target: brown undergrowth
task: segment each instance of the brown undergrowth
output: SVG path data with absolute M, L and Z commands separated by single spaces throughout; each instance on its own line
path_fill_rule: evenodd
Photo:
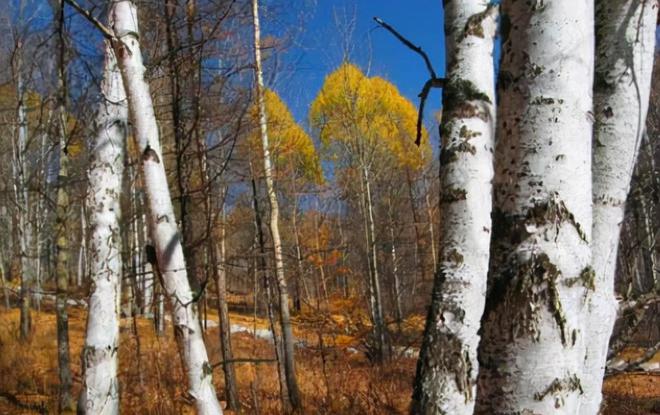
M 360 336 L 364 331 L 364 315 L 356 310 L 341 313 L 341 307 L 330 306 L 326 313 L 315 313 L 309 310 L 294 318 L 296 339 L 303 341 L 296 350 L 298 379 L 304 400 L 305 414 L 407 414 L 416 359 L 400 357 L 383 366 L 372 366 L 360 349 Z M 122 319 L 120 353 L 121 410 L 123 414 L 193 414 L 194 409 L 186 394 L 184 378 L 171 327 L 167 326 L 165 337 L 156 337 L 151 319 Z M 18 309 L 0 309 L 0 414 L 16 414 L 57 413 L 57 366 L 55 317 L 51 309 L 33 313 L 34 326 L 31 340 L 25 343 L 18 342 Z M 237 364 L 239 391 L 244 414 L 276 414 L 281 412 L 276 367 L 270 362 Z M 617 375 L 606 381 L 605 388 L 609 404 L 606 414 L 653 414 L 660 387 L 658 375 Z M 87 310 L 72 307 L 69 311 L 72 370 L 74 374 L 74 395 L 80 390 L 80 352 L 83 342 Z M 246 333 L 237 333 L 232 336 L 235 358 L 269 360 L 274 358 L 271 344 Z M 423 318 L 416 316 L 402 323 L 404 338 L 415 342 L 422 330 Z M 217 327 L 206 330 L 206 339 L 211 362 L 217 362 L 221 359 Z M 266 321 L 248 315 L 232 313 L 232 323 L 249 327 L 266 328 Z M 224 399 L 222 367 L 215 366 L 214 380 L 220 399 Z M 209 314 L 209 320 L 217 321 L 216 314 Z M 345 311 L 351 309 L 344 303 Z

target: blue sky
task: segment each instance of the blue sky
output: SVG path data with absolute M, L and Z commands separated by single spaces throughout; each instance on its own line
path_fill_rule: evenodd
M 354 20 L 356 24 L 352 34 L 350 58 L 371 75 L 382 76 L 396 85 L 404 95 L 417 106 L 418 100 L 417 95 L 429 76 L 422 59 L 402 44 L 389 33 L 376 25 L 372 18 L 378 16 L 393 26 L 414 43 L 421 46 L 430 57 L 439 76 L 444 73 L 444 43 L 442 2 L 438 0 L 318 0 L 313 4 L 306 3 L 305 10 L 299 20 L 300 28 L 280 65 L 280 73 L 271 86 L 280 94 L 290 107 L 295 117 L 301 122 L 305 122 L 309 105 L 321 88 L 324 78 L 342 62 L 344 37 L 337 28 L 336 20 L 340 21 L 339 26 L 345 26 L 342 22 Z M 434 91 L 427 102 L 427 122 L 431 114 L 440 107 L 440 91 Z M 264 20 L 264 34 L 277 32 L 277 28 L 268 26 L 269 20 Z

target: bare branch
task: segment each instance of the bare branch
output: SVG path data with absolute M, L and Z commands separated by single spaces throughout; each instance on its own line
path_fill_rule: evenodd
M 412 50 L 422 56 L 424 60 L 430 75 L 431 79 L 436 79 L 437 77 L 436 73 L 427 54 L 423 50 L 420 46 L 416 46 L 410 41 L 402 35 L 395 29 L 390 25 L 378 17 L 374 17 L 373 20 L 382 27 L 391 33 L 405 45 Z
M 106 39 L 111 40 L 115 39 L 113 31 L 103 24 L 96 18 L 92 15 L 90 11 L 86 9 L 81 6 L 74 0 L 63 0 L 68 4 L 84 17 L 94 26 L 99 30 Z
M 436 73 L 428 56 L 420 46 L 416 46 L 390 25 L 385 22 L 380 18 L 374 17 L 374 21 L 391 33 L 406 46 L 421 56 L 425 63 L 430 75 L 430 79 L 427 80 L 418 96 L 420 97 L 420 101 L 418 109 L 418 113 L 416 137 L 415 143 L 418 147 L 421 143 L 423 119 L 425 104 L 426 101 L 431 88 L 444 88 L 445 78 L 438 78 Z

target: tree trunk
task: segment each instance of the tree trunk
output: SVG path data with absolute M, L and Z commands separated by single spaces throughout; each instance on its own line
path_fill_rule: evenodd
M 284 272 L 284 268 L 281 239 L 279 231 L 279 210 L 277 197 L 274 187 L 270 155 L 270 148 L 267 130 L 267 122 L 264 95 L 264 87 L 260 48 L 260 31 L 258 7 L 258 0 L 252 0 L 252 4 L 254 31 L 254 44 L 256 83 L 259 117 L 259 122 L 263 151 L 264 174 L 270 207 L 270 228 L 273 245 L 276 278 L 277 278 L 279 298 L 280 323 L 282 328 L 284 363 L 288 394 L 293 411 L 302 412 L 302 404 L 296 379 L 292 327 L 291 327 L 287 284 Z
M 250 167 L 252 191 L 256 236 L 259 252 L 255 260 L 254 272 L 255 306 L 254 310 L 255 326 L 256 331 L 257 297 L 257 290 L 258 286 L 257 281 L 257 270 L 261 270 L 263 274 L 264 289 L 266 296 L 266 310 L 271 332 L 273 336 L 273 340 L 278 370 L 278 377 L 280 389 L 280 396 L 283 407 L 283 412 L 289 412 L 291 405 L 287 389 L 286 374 L 281 343 L 282 343 L 280 335 L 276 329 L 274 314 L 272 303 L 271 277 L 267 271 L 265 240 L 262 229 L 262 222 L 258 199 L 256 183 L 251 162 Z
M 60 163 L 57 187 L 57 202 L 55 232 L 57 253 L 56 258 L 56 309 L 59 377 L 59 410 L 63 411 L 73 408 L 73 401 L 71 395 L 72 378 L 70 365 L 67 302 L 68 298 L 69 272 L 69 245 L 67 229 L 67 224 L 70 207 L 68 193 L 66 188 L 68 179 L 68 157 L 64 135 L 62 135 L 60 145 Z M 61 131 L 64 132 L 65 125 L 61 125 Z M 62 113 L 62 123 L 66 115 Z
M 483 320 L 476 413 L 554 413 L 577 414 L 582 391 L 584 354 L 583 307 L 588 288 L 593 285 L 590 244 L 592 220 L 591 197 L 591 157 L 593 60 L 594 17 L 593 1 L 558 0 L 551 2 L 525 2 L 506 0 L 502 4 L 505 21 L 502 64 L 499 76 L 498 137 L 496 141 L 494 190 L 493 230 L 488 293 Z
M 425 201 L 427 212 L 430 244 L 431 246 L 431 255 L 433 267 L 434 276 L 438 269 L 438 263 L 436 243 L 435 235 L 434 222 L 433 211 L 432 206 L 430 200 L 430 193 L 432 188 L 433 187 L 429 186 L 426 192 L 425 197 Z M 424 181 L 426 184 L 426 179 L 424 175 Z
M 67 305 L 69 278 L 69 236 L 67 230 L 70 212 L 70 204 L 67 186 L 69 185 L 69 165 L 67 127 L 66 100 L 67 93 L 65 67 L 64 10 L 64 2 L 60 0 L 58 6 L 54 11 L 58 35 L 58 101 L 59 163 L 59 172 L 57 182 L 57 193 L 55 226 L 56 250 L 56 307 L 58 358 L 59 390 L 58 410 L 61 412 L 73 409 L 73 400 L 71 395 L 72 377 L 70 366 L 69 337 Z
M 77 287 L 81 287 L 84 279 L 87 275 L 88 263 L 87 237 L 86 234 L 87 230 L 86 215 L 86 211 L 83 200 L 81 205 L 80 214 L 80 224 L 81 228 L 80 239 L 80 243 L 78 257 L 78 270 L 75 282 Z
M 369 282 L 370 290 L 370 303 L 372 316 L 373 334 L 375 338 L 376 354 L 374 357 L 376 361 L 383 362 L 389 358 L 389 347 L 387 339 L 387 329 L 385 325 L 382 303 L 382 299 L 378 269 L 378 253 L 376 239 L 371 187 L 369 176 L 369 172 L 366 166 L 361 167 L 361 181 L 363 185 L 364 211 L 365 226 L 370 280 Z
M 117 37 L 113 44 L 117 56 L 128 98 L 131 117 L 138 146 L 142 155 L 142 165 L 152 237 L 155 247 L 158 267 L 162 276 L 165 291 L 170 298 L 172 307 L 176 338 L 188 378 L 189 394 L 194 400 L 199 414 L 220 414 L 222 410 L 217 399 L 212 380 L 212 369 L 209 363 L 195 306 L 197 299 L 193 295 L 187 276 L 186 266 L 167 181 L 160 144 L 158 127 L 148 86 L 144 79 L 144 68 L 139 44 L 136 7 L 131 0 L 111 3 L 114 20 L 114 30 Z
M 478 332 L 485 301 L 491 227 L 492 179 L 492 152 L 494 144 L 495 110 L 494 66 L 492 57 L 498 10 L 497 6 L 477 0 L 445 2 L 446 49 L 449 59 L 446 85 L 443 94 L 443 123 L 440 185 L 442 206 L 440 213 L 441 232 L 439 266 L 436 271 L 431 302 L 418 363 L 413 395 L 413 412 L 421 414 L 472 414 L 474 409 L 478 368 L 477 351 L 479 340 Z
M 296 253 L 297 273 L 294 290 L 295 291 L 293 302 L 294 308 L 299 314 L 302 310 L 302 305 L 300 284 L 304 277 L 304 270 L 302 253 L 297 225 L 298 207 L 298 195 L 295 196 L 294 207 L 292 217 L 292 228 L 294 235 L 294 240 Z
M 229 316 L 227 300 L 226 277 L 226 270 L 225 265 L 226 257 L 225 242 L 226 238 L 225 223 L 226 217 L 225 210 L 224 197 L 223 197 L 221 218 L 218 242 L 212 244 L 215 250 L 211 252 L 213 261 L 216 284 L 217 304 L 217 309 L 219 317 L 219 334 L 222 353 L 223 368 L 225 380 L 225 390 L 227 402 L 227 408 L 236 411 L 240 411 L 240 403 L 237 391 L 237 383 L 231 343 L 231 337 Z
M 26 174 L 25 154 L 27 150 L 28 130 L 28 124 L 25 97 L 25 87 L 22 72 L 22 60 L 20 56 L 23 50 L 16 50 L 17 56 L 16 83 L 18 104 L 17 109 L 17 118 L 18 124 L 17 139 L 14 143 L 14 156 L 12 165 L 14 174 L 15 217 L 18 241 L 18 254 L 20 261 L 20 336 L 23 341 L 29 338 L 31 331 L 31 313 L 30 306 L 32 283 L 30 264 L 28 256 L 30 234 L 31 232 L 28 217 L 28 192 Z
M 582 385 L 584 392 L 580 414 L 597 414 L 602 400 L 601 388 L 607 357 L 608 346 L 616 315 L 617 305 L 614 295 L 614 280 L 619 239 L 630 182 L 646 122 L 654 57 L 656 19 L 658 11 L 656 2 L 649 0 L 596 1 L 596 66 L 594 90 L 594 114 L 596 119 L 593 147 L 593 217 L 592 264 L 595 274 L 594 291 L 589 297 L 586 319 L 587 357 L 585 363 L 585 374 Z
M 85 343 L 82 353 L 83 384 L 79 400 L 79 411 L 90 414 L 103 414 L 110 415 L 119 413 L 119 385 L 117 375 L 122 268 L 120 225 L 121 214 L 120 201 L 123 179 L 125 144 L 128 121 L 128 112 L 123 83 L 112 47 L 108 42 L 105 49 L 104 77 L 101 86 L 101 100 L 97 112 L 88 173 L 90 224 L 89 228 L 91 289 Z M 110 15 L 110 25 L 114 21 Z
M 408 188 L 408 194 L 410 202 L 411 211 L 413 222 L 413 227 L 415 235 L 414 256 L 415 269 L 418 277 L 413 279 L 413 289 L 411 293 L 414 297 L 414 288 L 416 285 L 418 278 L 421 282 L 425 279 L 424 275 L 425 271 L 425 261 L 420 259 L 423 250 L 421 248 L 421 239 L 419 227 L 420 219 L 417 210 L 413 185 L 413 179 L 411 175 L 410 169 L 406 169 L 406 177 Z
M 9 289 L 7 285 L 7 270 L 5 266 L 4 252 L 0 248 L 0 283 L 2 284 L 4 301 L 5 309 L 9 311 L 10 305 L 10 300 Z
M 184 98 L 181 84 L 184 80 L 177 62 L 177 55 L 174 51 L 180 48 L 180 43 L 174 21 L 177 4 L 177 0 L 166 0 L 164 7 L 164 14 L 166 22 L 166 32 L 168 64 L 171 100 L 171 107 L 173 130 L 174 128 L 176 180 L 178 195 L 179 215 L 184 256 L 187 261 L 187 273 L 192 290 L 198 293 L 201 289 L 201 280 L 197 263 L 196 251 L 193 247 L 194 238 L 192 216 L 191 211 L 190 178 L 192 167 L 192 160 L 187 159 L 186 151 L 190 144 L 190 136 L 186 134 L 186 129 L 182 102 Z M 185 64 L 194 64 L 194 61 L 190 61 Z
M 327 288 L 326 279 L 325 266 L 324 268 L 325 259 L 325 255 L 323 254 L 319 236 L 320 230 L 321 230 L 319 221 L 320 211 L 317 197 L 316 201 L 316 212 L 314 216 L 314 225 L 316 230 L 315 235 L 315 246 L 320 259 L 319 269 L 322 293 L 317 288 L 317 312 L 320 308 L 320 299 L 322 294 L 324 299 L 327 306 L 329 306 L 328 292 Z
M 395 311 L 395 317 L 400 332 L 401 329 L 401 325 L 403 318 L 403 313 L 401 303 L 401 284 L 398 269 L 398 262 L 396 250 L 395 226 L 391 195 L 388 200 L 389 204 L 388 209 L 389 218 L 390 248 L 390 253 L 392 264 L 393 288 Z
M 142 297 L 142 306 L 144 310 L 151 310 L 154 305 L 154 292 L 158 289 L 159 283 L 156 278 L 152 266 L 146 259 L 146 253 L 143 247 L 140 253 L 142 267 L 141 268 L 141 272 L 143 276 Z M 148 235 L 149 235 L 147 218 L 143 208 L 140 218 L 141 218 L 142 232 L 142 239 L 145 246 L 148 245 L 153 246 L 152 242 L 148 241 Z M 162 290 L 158 290 L 158 295 L 157 293 L 159 303 L 154 314 L 160 312 L 160 302 L 162 302 Z M 165 326 L 157 324 L 157 328 Z M 163 320 L 162 315 L 160 320 Z

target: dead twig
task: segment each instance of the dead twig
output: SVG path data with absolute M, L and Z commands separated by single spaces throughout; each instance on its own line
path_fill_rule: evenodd
M 425 103 L 431 88 L 443 88 L 446 80 L 445 78 L 439 78 L 434 69 L 430 59 L 424 50 L 419 46 L 415 45 L 390 25 L 378 17 L 373 17 L 374 21 L 392 34 L 406 46 L 421 56 L 424 61 L 430 76 L 430 77 L 425 83 L 419 95 L 420 101 L 418 109 L 417 130 L 415 143 L 418 147 L 421 143 L 423 118 Z

